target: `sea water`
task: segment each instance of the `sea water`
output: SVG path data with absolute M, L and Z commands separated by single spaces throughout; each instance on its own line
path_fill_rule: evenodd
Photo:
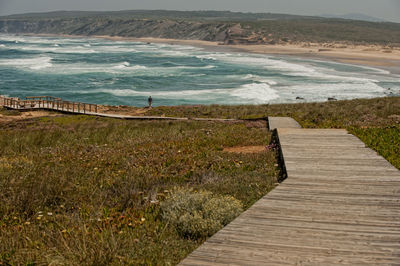
M 210 51 L 199 47 L 125 41 L 117 41 L 95 38 L 71 38 L 4 35 L 0 36 L 0 94 L 19 97 L 42 95 L 56 96 L 67 100 L 101 104 L 143 106 L 147 104 L 147 97 L 152 96 L 154 105 L 211 104 L 263 104 L 326 101 L 330 98 L 341 99 L 368 98 L 400 95 L 400 76 L 377 68 L 285 56 L 262 55 L 258 54 Z

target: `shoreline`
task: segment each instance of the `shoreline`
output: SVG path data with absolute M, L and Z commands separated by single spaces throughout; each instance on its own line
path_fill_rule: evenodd
M 321 60 L 324 61 L 330 61 L 347 64 L 380 68 L 388 71 L 392 74 L 400 75 L 400 47 L 395 48 L 377 45 L 347 45 L 335 43 L 309 43 L 287 44 L 263 45 L 265 44 L 249 45 L 222 45 L 217 42 L 198 40 L 187 40 L 162 38 L 144 37 L 140 38 L 102 35 L 94 35 L 90 36 L 82 35 L 50 34 L 20 34 L 30 36 L 55 37 L 82 38 L 97 38 L 115 41 L 125 41 L 149 43 L 161 43 L 173 45 L 185 45 L 199 47 L 209 51 L 222 52 L 231 52 L 259 54 L 282 56 L 292 56 L 300 58 Z

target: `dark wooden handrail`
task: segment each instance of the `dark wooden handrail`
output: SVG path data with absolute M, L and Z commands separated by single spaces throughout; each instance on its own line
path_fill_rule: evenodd
M 97 104 L 93 104 L 77 102 L 65 101 L 60 98 L 56 97 L 48 96 L 33 96 L 25 97 L 26 100 L 22 100 L 18 98 L 14 98 L 10 97 L 0 96 L 0 103 L 7 108 L 19 110 L 40 109 L 55 110 L 74 113 L 81 113 L 85 114 L 89 112 L 90 113 L 97 113 L 98 109 Z

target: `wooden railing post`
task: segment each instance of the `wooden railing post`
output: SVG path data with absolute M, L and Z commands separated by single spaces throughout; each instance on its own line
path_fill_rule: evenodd
M 49 96 L 33 96 L 25 97 L 25 100 L 21 100 L 18 98 L 0 96 L 0 102 L 3 106 L 15 109 L 42 109 L 50 109 L 70 112 L 75 113 L 81 113 L 85 114 L 90 113 L 98 113 L 98 104 L 83 103 L 77 102 L 64 101 L 60 98 Z

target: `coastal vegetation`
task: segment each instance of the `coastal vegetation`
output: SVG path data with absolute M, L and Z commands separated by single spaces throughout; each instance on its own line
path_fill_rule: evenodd
M 281 14 L 261 13 L 249 13 L 218 11 L 166 11 L 162 10 L 150 11 L 137 10 L 135 11 L 103 12 L 61 12 L 37 13 L 0 17 L 0 32 L 5 33 L 63 34 L 92 36 L 97 35 L 105 35 L 127 37 L 150 37 L 213 41 L 222 42 L 228 44 L 265 44 L 309 42 L 323 43 L 360 44 L 376 44 L 388 46 L 400 46 L 400 24 L 385 22 L 371 22 L 315 17 L 307 17 Z
M 266 148 L 270 142 L 270 134 L 267 130 L 265 121 L 229 123 L 205 122 L 128 121 L 80 116 L 62 115 L 58 117 L 44 117 L 0 124 L 0 263 L 4 265 L 30 264 L 72 264 L 76 265 L 135 264 L 176 264 L 209 236 L 236 216 L 243 208 L 247 208 L 274 187 L 279 173 L 275 150 Z M 262 147 L 260 152 L 241 153 L 225 151 L 226 147 Z M 171 205 L 192 208 L 197 214 L 193 216 L 180 212 L 183 217 L 178 217 Z M 195 219 L 199 227 L 193 227 Z M 181 194 L 192 197 L 182 198 Z
M 375 150 L 387 159 L 395 166 L 400 169 L 400 97 L 385 97 L 387 98 L 349 100 L 320 103 L 275 104 L 269 105 L 225 106 L 221 105 L 201 106 L 188 106 L 158 107 L 148 111 L 147 115 L 161 115 L 183 117 L 211 117 L 245 119 L 255 119 L 264 118 L 268 116 L 287 116 L 292 117 L 298 121 L 303 128 L 345 128 L 357 136 L 370 147 Z
M 220 105 L 156 107 L 146 111 L 145 115 L 164 115 L 180 117 L 212 117 L 249 119 L 235 122 L 179 121 L 130 121 L 75 115 L 61 115 L 0 122 L 0 265 L 24 264 L 176 264 L 212 234 L 276 186 L 280 173 L 275 146 L 271 145 L 271 133 L 267 131 L 264 118 L 268 116 L 291 116 L 308 128 L 346 128 L 400 169 L 400 97 L 385 98 L 330 102 L 271 105 L 225 106 Z M 0 109 L 0 114 L 8 118 L 22 114 Z M 131 112 L 139 108 L 125 107 L 125 112 Z

